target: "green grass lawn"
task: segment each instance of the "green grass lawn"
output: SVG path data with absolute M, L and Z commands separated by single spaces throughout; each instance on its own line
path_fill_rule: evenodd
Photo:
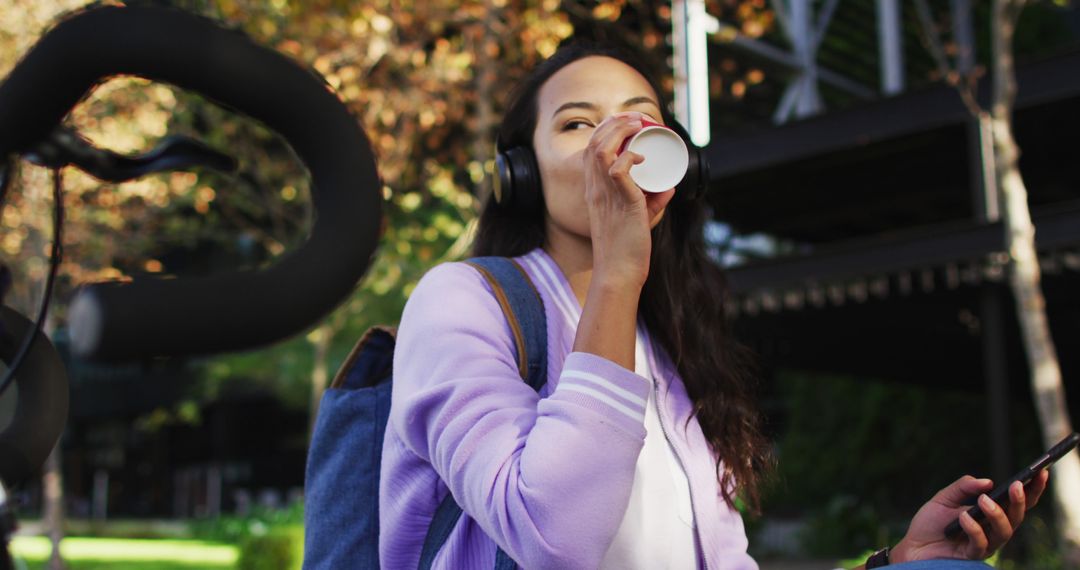
M 73 537 L 64 539 L 61 544 L 61 552 L 70 570 L 191 570 L 195 569 L 214 570 L 231 570 L 235 566 L 238 556 L 238 550 L 234 545 L 190 540 L 126 539 Z M 51 552 L 49 540 L 44 537 L 15 537 L 11 544 L 11 551 L 16 560 L 25 561 L 27 569 L 36 570 L 43 568 Z M 16 561 L 16 569 L 21 566 Z

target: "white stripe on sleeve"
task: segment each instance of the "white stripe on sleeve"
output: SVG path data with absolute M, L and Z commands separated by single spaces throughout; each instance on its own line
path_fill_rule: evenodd
M 647 405 L 647 400 L 638 396 L 630 391 L 616 385 L 604 378 L 595 374 L 587 372 L 575 370 L 564 370 L 561 376 L 561 379 L 571 378 L 597 385 L 632 403 L 638 404 L 643 407 Z
M 567 288 L 561 287 L 562 284 L 551 266 L 555 263 L 544 254 L 538 252 L 536 261 L 549 280 L 557 295 L 561 297 L 573 318 L 570 322 L 576 323 L 580 316 L 580 313 L 576 299 L 571 298 L 568 293 Z
M 632 409 L 616 400 L 610 396 L 590 387 L 571 383 L 561 384 L 557 387 L 556 392 L 563 391 L 569 391 L 576 392 L 590 396 L 604 403 L 640 424 L 644 424 L 644 410 L 640 411 Z

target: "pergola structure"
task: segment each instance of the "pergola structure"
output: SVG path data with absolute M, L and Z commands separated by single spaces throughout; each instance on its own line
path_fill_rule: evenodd
M 771 4 L 789 48 L 747 37 L 706 15 L 701 0 L 675 1 L 676 80 L 680 118 L 688 124 L 708 127 L 694 80 L 694 42 L 709 37 L 707 55 L 762 59 L 785 71 L 786 86 L 772 115 L 772 127 L 737 135 L 709 129 L 706 151 L 713 177 L 710 201 L 718 219 L 739 234 L 767 235 L 776 250 L 772 257 L 728 268 L 736 331 L 770 366 L 872 377 L 985 392 L 992 411 L 990 434 L 996 441 L 1008 441 L 1008 400 L 1029 390 L 1027 368 L 1005 274 L 1008 257 L 993 184 L 985 184 L 981 159 L 987 140 L 953 88 L 939 83 L 908 89 L 905 57 L 918 37 L 916 5 L 892 0 L 861 2 L 773 0 Z M 1080 339 L 1080 170 L 1076 157 L 1080 136 L 1080 49 L 1019 67 L 1015 130 L 1022 151 L 1021 168 L 1029 189 L 1050 323 L 1068 389 L 1080 390 L 1080 351 L 1070 350 Z M 846 75 L 841 67 L 822 61 L 822 46 L 831 24 L 845 12 L 868 23 L 862 30 L 842 29 L 846 46 L 869 41 L 878 62 L 851 61 L 877 72 L 877 84 Z M 975 38 L 971 0 L 954 0 L 949 4 L 959 70 L 972 69 Z M 825 109 L 821 86 L 856 101 L 840 110 Z M 1012 465 L 1005 445 L 995 445 L 994 466 L 1000 477 Z M 1080 14 L 1067 12 L 1075 37 L 1080 37 Z M 1078 418 L 1077 400 L 1074 396 L 1071 411 Z
M 734 26 L 721 22 L 706 12 L 704 0 L 674 0 L 672 14 L 676 117 L 688 127 L 695 142 L 702 147 L 710 141 L 708 90 L 708 44 L 710 36 L 742 53 L 767 60 L 785 69 L 790 78 L 772 119 L 778 124 L 818 114 L 825 109 L 818 85 L 819 81 L 865 101 L 902 92 L 905 86 L 903 36 L 900 0 L 875 0 L 877 41 L 880 67 L 880 90 L 848 76 L 818 61 L 819 52 L 839 5 L 840 0 L 826 0 L 818 8 L 811 2 L 796 0 L 771 0 L 770 5 L 776 15 L 785 40 L 791 45 L 788 50 L 762 40 L 745 36 Z M 959 41 L 971 44 L 971 0 L 952 0 L 953 18 L 966 33 Z M 963 69 L 972 65 L 971 49 L 960 64 Z

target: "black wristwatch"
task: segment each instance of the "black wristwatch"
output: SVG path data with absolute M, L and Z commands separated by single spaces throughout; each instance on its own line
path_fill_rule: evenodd
M 888 566 L 890 563 L 889 559 L 890 549 L 891 548 L 887 547 L 876 552 L 869 557 L 865 565 L 866 570 Z

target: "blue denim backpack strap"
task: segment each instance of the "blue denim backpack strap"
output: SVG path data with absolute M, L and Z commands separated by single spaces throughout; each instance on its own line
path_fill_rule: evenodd
M 538 392 L 546 382 L 547 350 L 547 337 L 546 318 L 542 301 L 537 290 L 521 266 L 509 258 L 497 257 L 479 257 L 467 261 L 487 280 L 507 319 L 514 337 L 519 374 L 528 385 Z M 418 570 L 429 570 L 439 550 L 445 543 L 463 512 L 452 496 L 448 494 L 437 508 L 425 539 Z M 496 553 L 495 570 L 513 570 L 516 566 L 515 562 L 500 548 Z
M 546 382 L 547 350 L 547 328 L 543 303 L 539 293 L 523 268 L 512 259 L 500 257 L 477 257 L 466 262 L 478 269 L 489 283 L 507 318 L 514 336 L 520 376 L 538 393 Z

